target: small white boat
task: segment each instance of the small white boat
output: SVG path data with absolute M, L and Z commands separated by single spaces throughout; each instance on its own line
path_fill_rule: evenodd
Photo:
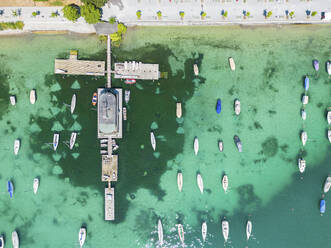
M 184 246 L 184 232 L 182 224 L 178 224 L 178 232 L 180 240 Z
M 71 110 L 71 114 L 73 114 L 74 111 L 76 106 L 76 94 L 73 94 L 71 101 L 70 110 Z
M 151 131 L 150 134 L 151 144 L 154 151 L 156 150 L 156 141 L 154 133 Z
M 201 176 L 199 172 L 197 175 L 197 183 L 200 191 L 202 194 L 204 189 L 203 180 Z
M 327 71 L 330 76 L 331 74 L 331 60 L 330 60 L 326 62 Z
M 86 239 L 86 228 L 82 227 L 81 229 L 80 227 L 79 234 L 79 239 L 80 247 L 83 247 L 84 244 Z
M 16 103 L 16 98 L 13 94 L 11 97 L 10 95 L 10 102 L 12 106 L 13 104 L 13 107 Z
M 128 104 L 128 103 L 130 99 L 130 90 L 125 90 L 125 98 L 124 99 L 126 104 Z
M 127 120 L 127 111 L 126 107 L 123 107 L 123 120 Z
M 36 100 L 36 90 L 34 89 L 30 91 L 30 102 L 31 104 L 35 104 Z
M 246 229 L 246 235 L 248 241 L 251 235 L 252 229 L 252 223 L 249 219 L 247 222 Z
M 194 151 L 195 155 L 197 155 L 199 150 L 199 142 L 197 137 L 195 137 L 194 140 Z
M 13 248 L 19 248 L 19 240 L 18 233 L 15 231 L 13 231 L 12 234 L 12 244 Z
M 176 106 L 176 114 L 177 118 L 181 118 L 182 114 L 182 108 L 181 103 L 177 103 Z
M 327 120 L 329 125 L 331 125 L 331 111 L 328 111 L 327 114 Z
M 330 144 L 331 142 L 331 130 L 328 130 L 328 137 Z
M 59 143 L 59 134 L 57 133 L 56 132 L 53 136 L 53 148 L 55 152 L 57 148 Z
M 183 177 L 182 172 L 178 172 L 177 175 L 177 183 L 179 192 L 183 191 L 182 190 L 183 184 Z
M 4 248 L 5 246 L 4 237 L 2 236 L 0 236 L 0 248 Z
M 231 56 L 229 59 L 229 64 L 232 71 L 235 71 L 235 63 L 233 58 Z
M 201 227 L 202 233 L 202 238 L 204 242 L 205 242 L 207 234 L 207 223 L 205 222 L 202 223 L 202 229 Z
M 301 136 L 301 140 L 304 147 L 306 143 L 308 138 L 307 133 L 306 131 L 302 131 Z
M 14 154 L 17 155 L 19 151 L 20 147 L 20 140 L 18 139 L 17 138 L 14 142 Z
M 306 165 L 306 161 L 304 159 L 300 158 L 298 160 L 298 166 L 300 173 L 303 173 L 305 171 Z
M 330 190 L 331 184 L 331 176 L 328 176 L 324 184 L 324 188 L 323 189 L 324 193 L 326 193 Z
M 229 223 L 228 221 L 224 219 L 223 221 L 222 219 L 222 232 L 225 242 L 227 242 L 229 234 Z
M 108 145 L 107 143 L 101 143 L 100 146 L 101 148 L 105 148 L 109 146 Z
M 303 120 L 306 120 L 307 114 L 305 110 L 303 108 L 301 111 L 301 116 Z
M 72 132 L 71 134 L 70 143 L 70 150 L 72 150 L 75 144 L 76 139 L 77 135 L 77 133 L 76 132 Z
M 302 103 L 305 105 L 306 104 L 308 104 L 309 98 L 307 95 L 303 95 L 302 99 Z
M 199 65 L 195 64 L 194 63 L 193 68 L 195 76 L 198 76 L 199 75 L 199 71 L 198 66 Z
M 228 186 L 228 176 L 226 175 L 224 175 L 222 179 L 222 186 L 224 190 L 224 192 L 227 192 Z
M 236 115 L 239 115 L 241 111 L 240 101 L 237 99 L 236 98 L 234 106 L 234 110 Z
M 39 179 L 38 178 L 34 178 L 33 185 L 33 190 L 34 194 L 37 194 L 39 186 Z
M 223 141 L 220 140 L 218 143 L 218 145 L 220 152 L 222 152 L 224 147 L 223 146 Z
M 107 155 L 108 153 L 108 151 L 104 150 L 100 150 L 100 154 L 103 155 Z
M 160 218 L 158 221 L 158 234 L 159 242 L 162 247 L 163 244 L 163 228 L 162 223 Z
M 100 143 L 108 143 L 108 139 L 100 139 Z

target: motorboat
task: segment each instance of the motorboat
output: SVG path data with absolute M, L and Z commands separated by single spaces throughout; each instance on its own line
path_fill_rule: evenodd
M 0 248 L 4 248 L 5 246 L 4 237 L 2 236 L 0 236 Z
M 327 120 L 329 125 L 331 125 L 331 111 L 328 111 L 327 114 Z
M 17 232 L 16 230 L 12 232 L 12 244 L 13 248 L 19 248 L 19 237 Z
M 324 193 L 327 193 L 329 190 L 331 186 L 331 176 L 328 176 L 326 179 L 326 180 L 324 184 L 324 188 L 323 189 Z
M 303 120 L 306 120 L 307 114 L 305 110 L 303 109 L 301 109 L 301 116 Z
M 250 237 L 251 236 L 252 228 L 252 222 L 249 220 L 248 219 L 246 226 L 246 236 L 248 241 Z
M 308 104 L 309 100 L 309 97 L 307 95 L 303 95 L 302 99 L 302 103 L 305 105 Z
M 224 219 L 223 221 L 222 219 L 222 232 L 225 242 L 227 242 L 229 234 L 229 223 L 228 221 Z
M 179 192 L 183 191 L 182 190 L 183 184 L 183 177 L 182 172 L 178 172 L 177 175 L 177 183 Z
M 35 104 L 36 100 L 36 90 L 34 89 L 30 91 L 30 102 L 31 104 Z
M 13 107 L 16 103 L 16 97 L 13 95 L 10 96 L 10 102 L 12 106 L 13 104 Z
M 150 134 L 151 144 L 154 151 L 156 150 L 156 141 L 154 133 L 151 131 Z
M 124 99 L 126 104 L 128 104 L 128 103 L 130 99 L 130 90 L 125 90 L 125 95 Z
M 14 142 L 14 154 L 17 155 L 19 151 L 20 147 L 20 140 L 18 139 L 17 138 Z
M 224 147 L 223 146 L 223 141 L 219 140 L 218 142 L 218 146 L 221 153 L 222 152 Z
M 239 152 L 242 152 L 242 144 L 238 136 L 236 134 L 234 137 L 234 141 L 236 145 Z
M 306 161 L 304 159 L 300 158 L 298 160 L 298 166 L 300 173 L 303 173 L 305 171 L 306 165 Z
M 203 180 L 201 175 L 199 172 L 197 175 L 197 182 L 199 189 L 201 193 L 202 194 L 204 190 Z
M 59 143 L 59 134 L 57 133 L 56 132 L 53 136 L 53 148 L 55 152 L 57 148 Z
M 126 107 L 123 107 L 123 120 L 127 120 L 127 111 Z
M 10 198 L 12 198 L 14 193 L 14 188 L 13 183 L 9 180 L 7 183 L 7 190 L 10 196 Z
M 331 75 L 331 60 L 330 60 L 326 62 L 326 66 L 328 74 Z
M 222 186 L 225 193 L 227 192 L 229 182 L 228 181 L 228 176 L 226 175 L 224 175 L 222 179 Z
M 234 103 L 234 110 L 236 115 L 239 115 L 241 110 L 240 102 L 237 98 Z
M 108 143 L 108 139 L 100 139 L 100 143 Z
M 184 246 L 184 232 L 182 224 L 178 224 L 178 232 L 180 240 Z
M 305 91 L 308 91 L 309 87 L 309 80 L 308 76 L 305 76 L 304 83 L 304 87 Z
M 126 79 L 125 82 L 125 84 L 135 84 L 136 82 L 136 80 L 134 79 Z
M 195 137 L 194 140 L 194 151 L 195 155 L 197 155 L 199 150 L 199 142 L 197 137 Z
M 216 110 L 217 114 L 220 114 L 221 112 L 221 99 L 217 99 Z
M 94 92 L 92 98 L 92 105 L 95 106 L 96 106 L 97 102 L 97 94 L 98 93 Z
M 81 227 L 79 231 L 79 241 L 80 247 L 83 247 L 84 244 L 86 239 L 86 229 L 85 227 Z
M 199 65 L 195 64 L 194 63 L 193 68 L 195 76 L 198 76 L 199 75 L 199 71 L 198 66 Z
M 328 133 L 328 137 L 330 144 L 331 142 L 331 130 L 329 128 Z
M 107 155 L 108 153 L 108 151 L 104 150 L 100 150 L 100 154 L 103 155 Z
M 33 190 L 34 194 L 37 194 L 39 186 L 39 178 L 34 178 L 33 183 Z
M 302 131 L 301 136 L 301 140 L 304 147 L 306 143 L 308 138 L 307 133 L 306 131 Z
M 204 242 L 205 242 L 207 234 L 207 224 L 208 223 L 204 222 L 203 221 L 201 229 L 202 233 L 202 238 Z
M 71 110 L 71 114 L 73 114 L 74 111 L 76 106 L 76 94 L 73 94 L 71 101 L 70 110 Z
M 105 148 L 109 146 L 108 145 L 107 143 L 101 143 L 100 146 L 101 148 Z
M 182 108 L 181 103 L 177 103 L 176 106 L 176 114 L 177 118 L 181 118 L 182 114 Z
M 321 199 L 320 202 L 320 212 L 321 214 L 325 213 L 326 207 L 326 203 L 324 199 Z
M 313 66 L 316 72 L 317 71 L 319 70 L 319 61 L 315 59 L 313 61 Z
M 72 132 L 71 134 L 70 143 L 70 150 L 72 150 L 75 144 L 76 139 L 77 135 L 77 133 L 76 132 Z
M 235 71 L 235 63 L 233 58 L 231 56 L 229 59 L 229 64 L 232 71 Z
M 158 234 L 159 242 L 162 247 L 163 244 L 163 228 L 162 223 L 160 218 L 158 221 Z

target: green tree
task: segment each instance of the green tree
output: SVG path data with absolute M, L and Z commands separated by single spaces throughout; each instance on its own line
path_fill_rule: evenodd
M 60 14 L 56 11 L 51 13 L 51 17 L 58 17 L 59 15 Z
M 184 11 L 180 11 L 179 14 L 182 20 L 184 18 L 185 14 L 185 12 Z
M 83 0 L 81 1 L 85 4 L 92 4 L 99 8 L 103 7 L 107 2 L 109 0 Z
M 138 10 L 136 13 L 137 19 L 140 20 L 141 18 L 142 13 L 141 10 Z
M 272 16 L 272 11 L 269 11 L 266 16 L 268 18 Z
M 79 8 L 77 5 L 66 5 L 62 10 L 65 18 L 71 21 L 75 22 L 80 17 L 80 13 Z
M 101 16 L 100 9 L 96 8 L 96 6 L 92 4 L 86 4 L 81 7 L 81 16 L 84 17 L 85 21 L 90 24 L 93 24 L 99 22 Z
M 294 16 L 294 11 L 291 11 L 289 14 L 291 18 Z
M 228 16 L 228 11 L 225 11 L 223 15 L 225 18 Z
M 315 16 L 317 13 L 318 12 L 314 11 L 311 13 L 311 16 Z
M 109 20 L 110 25 L 111 24 L 114 24 L 116 21 L 116 17 L 111 17 Z
M 161 19 L 162 17 L 162 12 L 160 11 L 157 12 L 158 19 Z
M 246 15 L 248 18 L 250 16 L 250 12 L 247 12 Z

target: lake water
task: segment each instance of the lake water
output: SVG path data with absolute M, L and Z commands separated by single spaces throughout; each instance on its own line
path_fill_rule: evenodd
M 106 77 L 64 76 L 54 75 L 54 59 L 67 57 L 70 49 L 78 49 L 80 59 L 106 60 L 105 45 L 92 35 L 30 35 L 0 38 L 0 114 L 1 149 L 0 196 L 0 233 L 4 234 L 10 248 L 11 232 L 17 229 L 22 247 L 78 247 L 78 231 L 82 224 L 87 227 L 88 236 L 84 247 L 157 247 L 157 222 L 160 217 L 163 223 L 165 247 L 180 247 L 176 224 L 183 223 L 186 247 L 318 247 L 331 242 L 331 222 L 328 204 L 330 196 L 326 195 L 327 211 L 322 217 L 319 212 L 319 201 L 322 197 L 322 187 L 325 179 L 330 172 L 330 144 L 327 138 L 326 110 L 331 104 L 331 80 L 325 69 L 325 63 L 330 57 L 330 25 L 302 25 L 298 26 L 247 27 L 231 26 L 224 27 L 136 28 L 129 30 L 121 47 L 113 49 L 113 61 L 132 60 L 160 64 L 160 72 L 168 72 L 168 78 L 156 82 L 138 81 L 136 85 L 129 86 L 113 79 L 113 85 L 132 90 L 128 108 L 128 121 L 124 122 L 123 139 L 119 141 L 119 179 L 115 186 L 116 222 L 104 222 L 104 185 L 101 181 L 101 158 L 99 154 L 99 142 L 96 137 L 96 112 L 90 102 L 94 91 L 106 83 Z M 309 104 L 305 107 L 308 119 L 304 122 L 300 116 L 304 75 L 310 77 Z M 221 220 L 225 216 L 230 222 L 230 239 L 225 244 L 221 231 Z M 71 152 L 64 142 L 69 140 L 72 131 L 78 131 L 77 144 Z M 253 237 L 247 243 L 245 229 L 248 218 L 253 222 Z M 204 220 L 209 224 L 206 243 L 201 242 L 201 224 Z M 54 132 L 60 132 L 60 145 L 55 153 L 51 148 Z M 304 174 L 299 173 L 297 163 L 299 155 L 306 159 L 307 167 Z M 40 187 L 37 196 L 32 193 L 33 177 L 40 177 Z M 233 140 L 233 135 L 239 135 L 243 145 L 243 153 L 238 152 Z M 10 199 L 6 188 L 8 179 L 13 181 L 15 189 L 14 197 Z M 224 193 L 220 180 L 225 173 L 229 178 L 229 191 Z M 177 188 L 177 171 L 182 171 L 184 182 L 181 194 Z M 36 88 L 38 101 L 33 106 L 29 102 L 29 91 Z M 204 180 L 204 194 L 200 193 L 196 181 L 198 171 Z M 78 96 L 74 116 L 68 106 L 74 93 Z M 233 109 L 234 101 L 237 97 L 241 102 L 241 114 L 236 116 Z M 176 118 L 176 101 L 182 102 L 183 116 L 180 120 Z M 150 142 L 150 130 L 156 134 L 157 150 L 153 152 Z M 16 138 L 21 139 L 21 148 L 17 157 L 13 152 L 13 145 Z M 200 149 L 197 157 L 193 151 L 193 138 L 199 137 Z M 307 144 L 303 148 L 299 135 L 304 129 L 308 134 Z M 222 99 L 222 112 L 218 115 L 215 110 L 217 98 Z M 233 57 L 236 63 L 236 71 L 230 71 L 228 57 Z M 320 70 L 316 73 L 312 66 L 312 59 L 320 60 Z M 17 106 L 11 106 L 8 99 L 12 93 L 17 97 Z M 200 73 L 198 77 L 193 76 L 193 63 L 198 63 Z M 224 152 L 218 150 L 218 140 L 224 141 Z

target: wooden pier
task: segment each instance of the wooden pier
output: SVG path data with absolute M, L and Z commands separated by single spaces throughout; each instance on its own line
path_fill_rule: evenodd
M 125 79 L 130 79 L 149 80 L 158 80 L 160 77 L 159 65 L 157 64 L 145 64 L 141 62 L 130 61 L 130 62 L 125 61 L 124 63 L 115 63 L 114 73 L 115 73 L 114 77 L 116 78 Z
M 110 181 L 116 182 L 118 178 L 118 155 L 103 155 L 102 158 L 102 176 L 101 178 L 102 182 L 112 182 Z
M 115 207 L 114 188 L 111 187 L 109 182 L 107 189 L 106 187 L 105 190 L 105 220 L 110 220 L 110 221 L 115 219 Z
M 107 35 L 107 88 L 111 88 L 111 42 L 110 35 Z

